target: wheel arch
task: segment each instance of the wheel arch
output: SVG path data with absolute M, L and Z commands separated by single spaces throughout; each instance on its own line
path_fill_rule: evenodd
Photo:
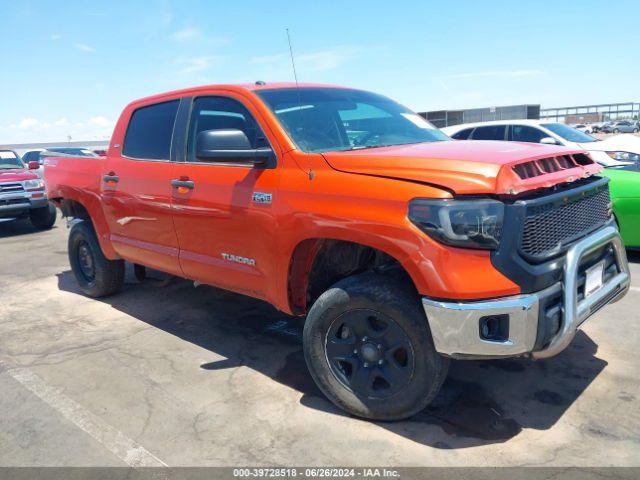
M 63 217 L 75 219 L 79 219 L 90 222 L 95 231 L 101 248 L 105 256 L 109 259 L 114 260 L 120 258 L 113 248 L 109 235 L 109 229 L 102 208 L 97 199 L 86 198 L 79 196 L 66 196 L 60 197 L 50 198 L 50 201 L 56 205 L 61 210 Z
M 349 276 L 367 271 L 374 271 L 381 274 L 397 277 L 411 286 L 413 290 L 417 292 L 416 284 L 411 274 L 397 257 L 378 247 L 356 241 L 333 238 L 323 238 L 319 237 L 302 240 L 295 247 L 290 258 L 287 279 L 287 298 L 290 311 L 297 315 L 305 315 L 313 303 L 325 290 L 338 281 Z

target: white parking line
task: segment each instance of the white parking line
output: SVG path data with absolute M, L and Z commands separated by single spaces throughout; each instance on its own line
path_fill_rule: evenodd
M 131 467 L 157 467 L 168 466 L 164 462 L 121 432 L 111 426 L 76 402 L 45 382 L 44 380 L 28 369 L 9 365 L 4 362 L 0 361 L 0 372 L 5 372 L 74 424 L 99 442 L 121 460 Z
M 630 287 L 630 290 L 633 291 L 640 292 L 640 287 Z

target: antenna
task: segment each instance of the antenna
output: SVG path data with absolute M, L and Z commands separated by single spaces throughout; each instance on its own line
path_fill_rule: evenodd
M 292 47 L 291 39 L 290 35 L 289 28 L 286 28 L 286 31 L 288 42 L 290 54 L 294 77 L 296 85 L 296 88 L 299 88 L 298 80 L 297 75 Z
M 304 117 L 299 84 L 296 70 L 294 56 L 292 46 L 291 38 L 289 28 L 285 28 L 286 31 L 291 60 L 294 77 L 296 87 L 298 102 L 298 110 L 300 117 L 300 125 L 303 131 L 305 130 Z M 309 163 L 308 167 L 309 169 L 308 173 L 310 181 L 314 179 L 314 173 L 312 167 L 311 161 L 307 155 L 307 159 Z

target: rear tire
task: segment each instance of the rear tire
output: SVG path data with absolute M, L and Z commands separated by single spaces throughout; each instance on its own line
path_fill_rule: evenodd
M 101 249 L 95 232 L 90 224 L 84 220 L 75 224 L 71 229 L 68 242 L 68 251 L 70 264 L 75 277 L 80 287 L 85 294 L 94 298 L 106 296 L 115 293 L 122 287 L 124 279 L 124 260 L 110 260 L 105 257 Z
M 30 220 L 33 226 L 39 229 L 48 229 L 52 228 L 56 221 L 57 213 L 55 206 L 49 203 L 45 206 L 40 208 L 33 209 L 29 212 Z
M 614 129 L 613 132 L 614 134 L 618 134 L 620 133 L 619 129 Z
M 424 312 L 414 291 L 397 280 L 372 273 L 365 273 L 346 278 L 338 282 L 320 296 L 309 311 L 303 333 L 305 359 L 313 379 L 325 395 L 337 406 L 356 416 L 379 420 L 397 420 L 409 417 L 424 409 L 434 398 L 446 377 L 449 360 L 436 352 Z

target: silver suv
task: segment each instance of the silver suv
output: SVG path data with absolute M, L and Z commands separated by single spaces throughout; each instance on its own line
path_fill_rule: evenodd
M 608 133 L 637 133 L 639 130 L 638 124 L 636 122 L 628 121 L 617 121 L 603 127 L 601 131 Z

